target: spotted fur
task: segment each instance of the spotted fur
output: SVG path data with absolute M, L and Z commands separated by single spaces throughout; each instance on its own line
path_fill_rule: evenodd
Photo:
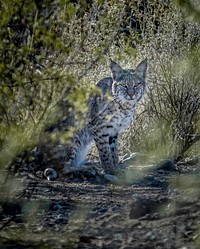
M 100 162 L 106 173 L 110 173 L 113 174 L 118 167 L 118 163 L 119 159 L 118 154 L 118 148 L 117 144 L 118 140 L 118 134 L 128 126 L 133 118 L 136 105 L 144 94 L 145 86 L 145 79 L 147 67 L 147 60 L 144 60 L 137 66 L 135 70 L 131 69 L 122 69 L 116 62 L 112 61 L 110 62 L 111 77 L 104 78 L 97 83 L 97 87 L 101 88 L 101 93 L 97 94 L 90 99 L 87 117 L 87 124 L 83 129 L 76 132 L 73 139 L 73 151 L 70 160 L 66 164 L 64 171 L 67 169 L 67 165 L 77 167 L 83 164 L 85 156 L 92 141 L 94 140 L 99 153 Z

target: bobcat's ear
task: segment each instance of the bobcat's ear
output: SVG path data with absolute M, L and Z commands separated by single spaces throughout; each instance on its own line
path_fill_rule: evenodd
M 118 81 L 120 78 L 123 72 L 123 69 L 115 62 L 111 60 L 110 67 L 111 72 L 113 80 L 116 81 Z
M 138 65 L 135 70 L 141 75 L 144 77 L 146 76 L 147 66 L 147 59 L 144 60 L 140 63 Z

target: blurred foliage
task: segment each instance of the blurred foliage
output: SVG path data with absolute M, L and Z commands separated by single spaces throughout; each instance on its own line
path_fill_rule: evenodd
M 198 0 L 194 1 L 196 0 L 175 0 L 175 2 L 182 10 L 186 15 L 186 16 L 191 17 L 196 21 L 199 23 L 200 23 L 200 15 L 199 2 Z
M 84 104 L 86 93 L 86 87 L 79 87 L 84 76 L 93 69 L 98 62 L 104 62 L 104 54 L 107 54 L 113 40 L 117 34 L 120 24 L 120 19 L 123 15 L 123 3 L 119 4 L 113 3 L 112 12 L 109 8 L 109 2 L 102 3 L 97 1 L 93 5 L 88 1 L 72 2 L 74 1 L 10 1 L 9 0 L 1 2 L 1 34 L 0 49 L 1 56 L 0 69 L 1 73 L 0 100 L 0 146 L 3 155 L 5 155 L 4 148 L 8 149 L 10 154 L 7 161 L 11 159 L 20 151 L 37 143 L 44 128 L 49 123 L 54 123 L 65 116 L 67 120 L 75 105 L 80 120 L 81 113 L 85 112 Z M 5 165 L 6 161 L 1 162 L 1 166 Z M 19 139 L 14 137 L 21 134 Z

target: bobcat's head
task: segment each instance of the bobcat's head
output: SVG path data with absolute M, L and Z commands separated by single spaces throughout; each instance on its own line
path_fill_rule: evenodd
M 120 67 L 116 62 L 112 61 L 111 62 L 110 67 L 113 80 L 112 91 L 113 96 L 122 104 L 126 102 L 130 102 L 132 106 L 133 105 L 134 105 L 140 100 L 144 93 L 145 85 L 145 79 L 147 67 L 147 60 L 144 60 L 137 66 L 135 70 L 131 69 L 127 69 L 125 70 Z

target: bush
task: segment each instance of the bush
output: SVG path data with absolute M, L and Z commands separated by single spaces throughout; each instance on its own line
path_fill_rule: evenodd
M 109 57 L 117 61 L 124 67 L 132 67 L 147 56 L 149 63 L 148 92 L 144 100 L 138 108 L 138 114 L 126 134 L 122 136 L 122 150 L 138 150 L 145 153 L 156 154 L 160 157 L 178 157 L 183 155 L 189 148 L 199 140 L 199 84 L 198 62 L 199 46 L 199 24 L 184 18 L 183 13 L 170 1 L 149 3 L 143 0 L 135 2 L 99 1 L 90 1 L 80 2 L 66 1 L 48 2 L 41 4 L 37 1 L 12 1 L 8 0 L 2 3 L 1 38 L 1 79 L 0 94 L 1 100 L 0 107 L 1 131 L 0 143 L 2 160 L 1 161 L 2 167 L 19 152 L 38 143 L 46 143 L 47 136 L 43 136 L 45 130 L 51 131 L 51 138 L 60 140 L 65 143 L 72 134 L 72 129 L 68 126 L 80 123 L 87 108 L 85 103 L 93 84 L 106 75 L 110 74 L 107 64 Z M 60 125 L 61 129 L 53 129 Z M 9 151 L 6 155 L 5 150 Z
M 154 5 L 155 16 L 159 26 L 155 30 L 155 19 L 152 19 L 152 14 L 149 10 L 148 4 L 142 13 L 133 12 L 140 17 L 139 22 L 143 23 L 146 19 L 146 24 L 144 29 L 141 34 L 140 42 L 136 46 L 138 58 L 147 57 L 149 61 L 148 90 L 143 102 L 138 107 L 138 113 L 132 125 L 123 137 L 127 144 L 122 143 L 122 147 L 128 148 L 132 150 L 144 153 L 159 160 L 166 157 L 178 160 L 188 153 L 193 153 L 194 146 L 199 139 L 199 113 L 200 109 L 199 102 L 199 83 L 200 75 L 198 66 L 200 49 L 199 43 L 200 35 L 200 26 L 189 18 L 185 19 L 182 11 L 172 3 L 168 3 L 167 8 L 161 15 L 159 10 L 167 7 L 161 5 Z

